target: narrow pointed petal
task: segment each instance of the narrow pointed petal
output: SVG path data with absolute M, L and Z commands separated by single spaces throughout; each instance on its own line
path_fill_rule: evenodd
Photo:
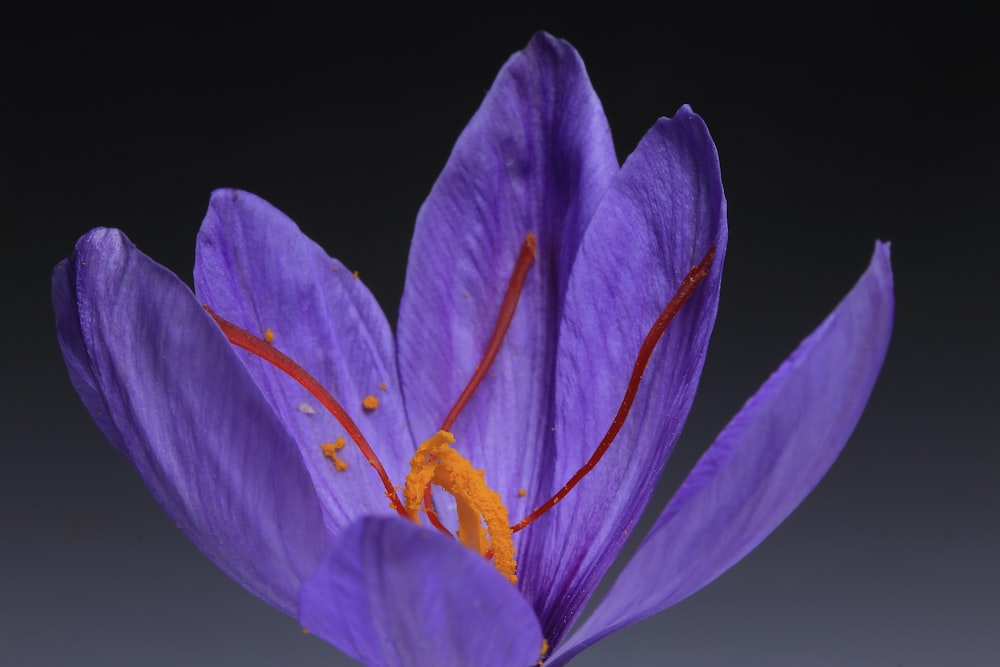
M 717 438 L 689 475 L 600 605 L 549 664 L 557 667 L 588 646 L 611 633 L 677 603 L 712 581 L 751 551 L 787 517 L 818 483 L 841 451 L 861 415 L 885 357 L 892 327 L 893 293 L 888 244 L 879 243 L 867 271 L 843 301 L 762 386 Z
M 543 638 L 536 617 L 524 597 L 483 558 L 446 537 L 398 518 L 367 517 L 349 526 L 334 543 L 329 556 L 303 587 L 300 600 L 302 626 L 370 667 L 467 667 L 528 667 L 539 660 Z
M 518 488 L 535 489 L 551 471 L 540 463 L 552 447 L 552 407 L 557 327 L 570 268 L 586 224 L 618 168 L 607 122 L 578 54 L 568 43 L 540 33 L 505 64 L 476 114 L 462 133 L 442 173 L 418 215 L 400 310 L 398 332 L 400 365 L 407 408 L 414 437 L 420 441 L 436 432 L 478 365 L 494 327 L 520 249 L 529 231 L 537 236 L 537 257 L 531 268 L 511 327 L 490 373 L 454 425 L 458 448 L 486 473 L 488 484 L 516 503 Z
M 685 106 L 671 119 L 660 119 L 642 139 L 602 201 L 582 243 L 569 286 L 566 309 L 560 330 L 556 404 L 557 478 L 553 493 L 589 459 L 609 428 L 623 397 L 644 337 L 690 271 L 714 245 L 716 255 L 708 274 L 670 325 L 650 359 L 634 403 L 622 429 L 599 464 L 554 509 L 526 529 L 522 544 L 523 589 L 539 612 L 547 638 L 558 640 L 614 559 L 645 506 L 691 407 L 716 314 L 727 236 L 725 203 L 716 148 L 701 118 Z
M 416 448 L 406 426 L 392 334 L 381 308 L 361 281 L 303 234 L 288 217 L 257 196 L 236 190 L 215 191 L 198 238 L 194 281 L 198 297 L 224 318 L 262 337 L 269 328 L 274 335 L 273 345 L 305 368 L 340 402 L 370 442 L 392 479 L 401 483 L 410 456 Z M 303 387 L 275 367 L 240 350 L 248 370 L 299 445 L 333 532 L 365 513 L 388 513 L 389 505 L 379 479 L 350 439 L 338 455 L 349 464 L 346 471 L 337 471 L 332 461 L 324 456 L 320 446 L 346 435 L 342 427 Z M 368 394 L 379 400 L 377 409 L 366 411 L 361 403 Z
M 73 257 L 57 266 L 52 280 L 59 341 L 74 385 L 105 434 L 135 467 L 154 496 L 189 539 L 230 576 L 254 594 L 286 613 L 296 615 L 298 587 L 319 563 L 328 544 L 320 507 L 293 441 L 272 411 L 217 327 L 178 278 L 142 254 L 117 230 L 97 229 L 80 239 Z

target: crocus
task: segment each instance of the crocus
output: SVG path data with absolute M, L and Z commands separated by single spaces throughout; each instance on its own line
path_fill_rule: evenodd
M 361 279 L 303 235 L 292 221 L 262 199 L 234 189 L 215 192 L 197 240 L 195 292 L 135 248 L 117 229 L 88 232 L 54 272 L 53 291 L 59 339 L 72 382 L 103 433 L 131 461 L 157 500 L 188 537 L 233 579 L 348 655 L 370 665 L 558 666 L 610 633 L 668 607 L 712 581 L 762 541 L 818 483 L 846 442 L 866 403 L 888 348 L 893 304 L 888 245 L 877 244 L 870 266 L 839 305 L 762 386 L 711 444 L 590 617 L 568 632 L 630 533 L 651 495 L 692 403 L 716 314 L 727 239 L 726 210 L 716 149 L 702 120 L 688 106 L 654 124 L 622 166 L 617 162 L 605 117 L 578 54 L 566 43 L 541 33 L 507 62 L 457 144 L 417 218 L 396 335 Z M 473 501 L 462 500 L 456 471 L 436 476 L 433 497 L 417 508 L 433 469 L 400 501 L 393 485 L 412 482 L 421 465 L 438 465 L 453 452 L 469 462 Z M 513 524 L 553 497 L 552 507 L 509 537 L 517 566 L 501 567 L 499 530 L 478 520 L 503 507 Z M 343 407 L 340 418 L 326 409 L 317 390 L 288 370 L 292 361 Z M 679 306 L 655 347 L 643 342 L 670 302 Z M 372 446 L 384 480 L 351 441 L 362 437 Z M 276 350 L 288 362 L 245 351 L 254 345 Z M 597 465 L 586 465 L 603 439 L 609 443 Z M 414 456 L 423 442 L 441 445 L 437 451 Z M 630 391 L 634 396 L 624 421 L 616 420 Z M 491 340 L 499 341 L 493 360 L 483 356 Z M 471 506 L 475 521 L 454 517 Z

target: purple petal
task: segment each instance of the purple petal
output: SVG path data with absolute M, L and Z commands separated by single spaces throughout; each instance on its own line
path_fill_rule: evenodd
M 715 244 L 715 258 L 708 274 L 671 324 L 653 354 L 625 425 L 599 464 L 554 509 L 526 529 L 521 558 L 523 589 L 538 611 L 547 638 L 558 640 L 614 559 L 649 498 L 691 407 L 716 313 L 727 237 L 725 203 L 716 148 L 701 118 L 684 106 L 673 119 L 660 119 L 643 138 L 602 201 L 582 243 L 568 289 L 565 313 L 560 330 L 556 404 L 557 474 L 555 492 L 589 459 L 609 428 L 623 398 L 643 339 L 688 273 Z
M 56 267 L 52 280 L 59 339 L 72 381 L 103 431 L 134 466 L 159 503 L 195 545 L 246 589 L 288 614 L 296 615 L 298 587 L 319 563 L 328 544 L 320 508 L 293 441 L 264 400 L 220 331 L 179 279 L 141 253 L 117 230 L 97 229 L 80 239 L 73 256 Z
M 568 43 L 540 33 L 505 64 L 476 114 L 462 133 L 442 173 L 418 215 L 399 318 L 399 357 L 408 414 L 415 439 L 423 440 L 435 433 L 475 370 L 493 330 L 518 254 L 528 232 L 537 235 L 537 258 L 529 272 L 514 319 L 492 370 L 455 424 L 456 447 L 486 473 L 486 481 L 509 502 L 518 503 L 517 489 L 537 489 L 552 470 L 541 463 L 552 446 L 552 408 L 557 326 L 571 264 L 588 220 L 618 167 L 605 116 L 578 54 Z
M 867 271 L 843 301 L 762 386 L 724 430 L 694 468 L 601 604 L 550 663 L 554 667 L 561 665 L 589 645 L 619 629 L 673 605 L 708 584 L 752 550 L 792 512 L 821 479 L 841 451 L 861 415 L 885 357 L 891 331 L 893 305 L 892 282 L 888 245 L 879 243 Z
M 296 361 L 325 386 L 357 423 L 394 481 L 402 483 L 408 462 L 416 448 L 407 429 L 397 373 L 392 333 L 381 309 L 362 282 L 305 236 L 288 217 L 257 196 L 235 190 L 215 191 L 198 238 L 195 272 L 196 294 L 221 316 L 262 337 L 269 327 L 275 335 L 273 345 Z M 319 447 L 346 435 L 341 425 L 300 385 L 272 365 L 240 351 L 241 358 L 273 408 L 296 439 L 326 513 L 328 527 L 334 532 L 364 514 L 389 512 L 384 486 L 350 439 L 339 454 L 349 468 L 339 473 Z M 368 411 L 361 404 L 368 394 L 380 399 L 377 409 Z
M 543 638 L 536 618 L 526 599 L 483 558 L 442 535 L 398 518 L 367 517 L 349 526 L 333 544 L 329 557 L 303 586 L 300 599 L 301 621 L 307 629 L 370 667 L 467 667 L 527 667 L 538 662 Z

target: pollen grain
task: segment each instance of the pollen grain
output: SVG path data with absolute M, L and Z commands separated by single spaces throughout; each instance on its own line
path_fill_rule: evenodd
M 346 439 L 342 436 L 336 439 L 333 443 L 325 443 L 320 445 L 324 457 L 328 458 L 332 461 L 336 471 L 342 472 L 347 470 L 348 465 L 344 460 L 340 458 L 337 452 L 346 446 Z

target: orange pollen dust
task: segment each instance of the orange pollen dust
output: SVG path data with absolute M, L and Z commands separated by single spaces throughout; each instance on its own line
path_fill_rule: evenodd
M 273 333 L 268 327 L 263 340 L 227 321 L 204 306 L 231 343 L 270 363 L 299 383 L 317 399 L 342 426 L 380 478 L 391 507 L 401 516 L 418 523 L 421 506 L 431 524 L 444 534 L 453 535 L 440 521 L 433 504 L 431 485 L 438 486 L 456 499 L 459 528 L 457 538 L 466 546 L 494 562 L 496 569 L 513 583 L 517 581 L 512 534 L 523 529 L 555 506 L 594 468 L 617 436 L 630 410 L 653 350 L 670 323 L 708 273 L 714 257 L 714 244 L 699 263 L 691 269 L 647 334 L 640 348 L 620 406 L 606 434 L 591 457 L 558 492 L 512 526 L 500 495 L 486 485 L 484 471 L 474 469 L 471 463 L 451 446 L 455 441 L 451 427 L 485 376 L 498 353 L 513 316 L 529 270 L 535 259 L 537 240 L 530 232 L 526 237 L 502 302 L 496 325 L 479 364 L 436 434 L 421 444 L 412 458 L 405 485 L 403 501 L 371 446 L 347 412 L 318 381 L 294 361 L 271 345 Z M 337 471 L 346 469 L 346 464 L 336 455 L 346 441 L 341 437 L 336 442 L 322 445 L 323 454 L 332 460 Z M 368 394 L 361 404 L 369 412 L 378 406 L 378 398 Z M 518 497 L 527 496 L 527 490 L 517 489 Z
M 346 441 L 344 437 L 340 436 L 332 443 L 325 443 L 320 445 L 323 456 L 330 459 L 334 466 L 336 471 L 341 472 L 347 470 L 348 465 L 344 460 L 340 458 L 337 452 L 342 449 L 346 445 Z

